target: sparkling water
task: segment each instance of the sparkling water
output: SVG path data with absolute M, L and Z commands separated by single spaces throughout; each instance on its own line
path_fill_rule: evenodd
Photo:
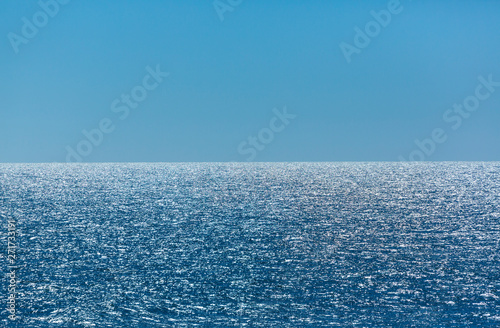
M 2 302 L 0 326 L 15 325 L 32 327 L 389 327 L 500 327 L 500 163 L 298 163 L 246 164 L 228 163 L 194 164 L 0 164 L 0 200 L 3 275 L 0 298 Z M 16 221 L 17 237 L 17 285 L 16 322 L 8 320 L 7 302 L 9 286 L 7 252 L 8 220 Z

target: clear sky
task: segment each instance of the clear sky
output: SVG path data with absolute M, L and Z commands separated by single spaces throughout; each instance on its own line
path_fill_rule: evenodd
M 375 1 L 237 0 L 60 1 L 51 0 L 31 1 L 3 0 L 0 4 L 0 162 L 169 162 L 210 161 L 330 161 L 467 160 L 500 160 L 500 82 L 500 36 L 500 1 L 428 0 Z

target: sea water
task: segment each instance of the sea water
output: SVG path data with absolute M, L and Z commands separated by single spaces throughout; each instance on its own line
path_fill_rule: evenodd
M 0 324 L 27 327 L 500 327 L 500 163 L 211 163 L 174 164 L 0 164 L 1 261 L 2 265 Z M 9 275 L 7 244 L 9 221 L 15 222 L 16 236 L 16 321 L 11 321 L 7 310 Z

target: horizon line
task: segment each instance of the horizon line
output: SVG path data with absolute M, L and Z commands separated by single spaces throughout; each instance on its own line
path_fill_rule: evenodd
M 309 163 L 403 163 L 454 163 L 500 163 L 500 161 L 478 160 L 460 160 L 424 161 L 400 161 L 394 160 L 396 161 L 261 161 L 263 162 L 254 161 L 185 161 L 165 162 L 161 161 L 145 162 L 141 161 L 133 162 L 65 162 L 0 162 L 0 164 L 51 164 L 110 164 L 191 164 L 195 163 L 202 164 L 274 164 Z

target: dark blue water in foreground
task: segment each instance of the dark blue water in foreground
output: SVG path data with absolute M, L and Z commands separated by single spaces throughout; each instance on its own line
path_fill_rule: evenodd
M 0 165 L 2 262 L 0 326 L 7 325 L 7 218 L 15 219 L 18 232 L 18 325 L 24 327 L 417 327 L 500 327 L 500 163 L 403 164 L 399 163 L 314 164 L 196 164 Z

